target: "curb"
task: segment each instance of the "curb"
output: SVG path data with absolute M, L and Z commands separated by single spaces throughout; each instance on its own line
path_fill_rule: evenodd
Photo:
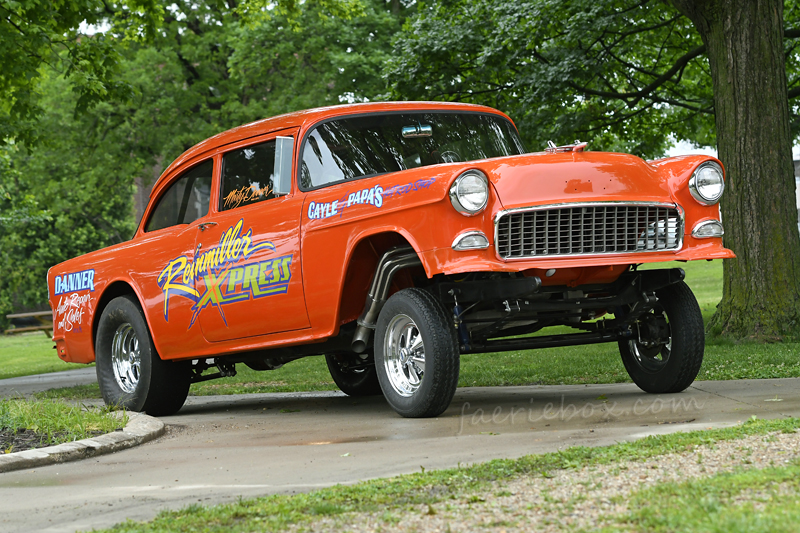
M 156 418 L 144 414 L 128 412 L 129 421 L 122 431 L 117 431 L 99 436 L 53 446 L 0 455 L 0 473 L 5 472 L 78 460 L 111 453 L 136 446 L 154 439 L 164 434 L 165 430 L 165 424 Z

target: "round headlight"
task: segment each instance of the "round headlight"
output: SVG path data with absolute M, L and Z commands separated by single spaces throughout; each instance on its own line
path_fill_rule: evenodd
M 487 206 L 489 191 L 488 179 L 484 173 L 476 169 L 466 171 L 462 174 L 453 182 L 449 193 L 452 205 L 458 211 L 467 216 L 471 216 L 479 213 Z
M 719 201 L 724 191 L 724 184 L 723 171 L 721 167 L 717 162 L 709 161 L 700 165 L 694 172 L 689 181 L 689 188 L 692 195 L 698 202 L 704 205 L 714 205 Z

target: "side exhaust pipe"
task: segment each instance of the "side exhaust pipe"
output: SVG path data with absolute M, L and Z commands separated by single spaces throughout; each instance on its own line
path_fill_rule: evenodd
M 381 309 L 388 298 L 389 291 L 394 275 L 399 271 L 405 268 L 421 265 L 421 261 L 412 247 L 408 246 L 396 246 L 385 252 L 379 262 L 366 301 L 364 310 L 358 320 L 356 330 L 351 345 L 354 352 L 359 353 L 366 351 L 371 331 L 375 329 L 376 322 Z

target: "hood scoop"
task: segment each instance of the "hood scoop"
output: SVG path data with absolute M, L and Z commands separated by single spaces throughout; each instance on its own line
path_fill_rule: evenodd
M 553 141 L 549 140 L 545 152 L 550 153 L 573 152 L 582 152 L 587 146 L 589 142 L 583 142 L 576 140 L 573 144 L 567 145 L 557 146 Z

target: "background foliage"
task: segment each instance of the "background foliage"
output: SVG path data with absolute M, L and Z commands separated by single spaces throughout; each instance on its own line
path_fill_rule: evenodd
M 35 119 L 35 134 L 19 130 L 0 145 L 0 262 L 6 267 L 0 278 L 0 328 L 8 312 L 47 307 L 46 271 L 50 266 L 74 256 L 128 239 L 134 230 L 153 182 L 174 158 L 199 141 L 233 126 L 289 111 L 350 101 L 362 101 L 388 90 L 379 70 L 391 51 L 391 39 L 400 29 L 407 9 L 397 2 L 367 1 L 362 3 L 308 2 L 302 5 L 291 3 L 255 23 L 253 12 L 243 21 L 237 5 L 212 0 L 178 1 L 164 9 L 157 29 L 149 39 L 126 39 L 116 26 L 107 32 L 107 38 L 117 34 L 112 56 L 119 62 L 113 84 L 126 90 L 86 104 L 83 93 L 69 75 L 45 65 L 28 102 L 28 118 Z M 64 49 L 58 57 L 70 54 Z
M 671 144 L 668 133 L 713 145 L 713 96 L 707 64 L 702 55 L 703 44 L 689 20 L 659 2 L 574 0 L 569 2 L 546 0 L 511 2 L 503 0 L 434 0 L 421 9 L 397 41 L 397 51 L 389 68 L 395 94 L 480 103 L 503 109 L 513 117 L 533 148 L 543 148 L 549 138 L 561 145 L 578 138 L 592 141 L 591 146 L 650 155 L 661 155 Z M 672 68 L 678 70 L 675 77 L 662 80 L 662 72 Z
M 502 109 L 514 119 L 532 149 L 542 149 L 551 138 L 561 145 L 578 138 L 589 141 L 592 149 L 620 150 L 648 157 L 662 156 L 675 139 L 689 140 L 696 145 L 715 145 L 713 90 L 704 44 L 691 22 L 668 3 L 650 0 L 569 0 L 431 0 L 422 5 L 399 34 L 386 73 L 391 83 L 393 96 L 479 103 Z M 800 94 L 800 65 L 797 51 L 800 23 L 796 1 L 786 2 L 786 54 L 791 99 Z M 793 104 L 793 137 L 800 133 L 797 102 Z
M 6 313 L 46 307 L 45 271 L 60 261 L 129 238 L 155 179 L 177 155 L 202 139 L 236 125 L 285 112 L 317 106 L 377 99 L 455 100 L 487 104 L 503 110 L 515 120 L 530 149 L 539 150 L 550 138 L 559 144 L 578 139 L 589 141 L 592 149 L 628 151 L 646 157 L 662 156 L 674 138 L 702 145 L 715 144 L 712 87 L 704 45 L 691 23 L 666 2 L 651 0 L 425 0 L 280 0 L 274 4 L 253 1 L 179 0 L 168 5 L 149 0 L 45 2 L 41 0 L 0 0 L 0 257 L 0 329 Z M 800 95 L 800 12 L 796 0 L 785 2 L 786 56 L 795 139 L 800 131 L 796 96 Z M 82 20 L 105 30 L 90 36 L 79 33 Z

